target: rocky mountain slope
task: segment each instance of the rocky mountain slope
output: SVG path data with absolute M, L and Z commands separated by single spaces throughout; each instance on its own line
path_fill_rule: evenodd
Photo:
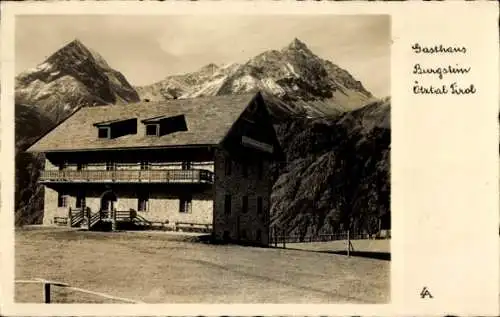
M 99 54 L 87 48 L 78 40 L 74 40 L 57 51 L 36 67 L 21 73 L 16 78 L 16 102 L 27 105 L 32 105 L 43 110 L 46 115 L 58 122 L 72 112 L 76 107 L 103 104 L 113 104 L 139 101 L 139 96 L 135 90 L 121 73 L 111 68 Z
M 40 154 L 26 153 L 25 151 L 29 146 L 54 125 L 54 121 L 49 118 L 40 110 L 35 107 L 19 104 L 15 104 L 15 165 L 16 169 L 15 180 L 15 220 L 17 225 L 40 223 L 43 218 L 43 187 L 37 184 L 40 172 L 43 168 L 44 156 Z
M 158 100 L 173 98 L 190 98 L 199 96 L 233 94 L 261 90 L 278 97 L 287 103 L 290 112 L 295 114 L 306 112 L 309 117 L 317 117 L 336 114 L 346 111 L 356 109 L 375 99 L 365 88 L 346 71 L 329 61 L 319 58 L 301 40 L 295 39 L 287 46 L 280 50 L 270 50 L 256 56 L 242 64 L 231 64 L 220 66 L 213 64 L 206 65 L 196 72 L 180 75 L 170 76 L 161 81 L 151 85 L 136 88 L 142 99 Z
M 362 108 L 346 113 L 335 119 L 293 119 L 278 126 L 277 133 L 284 148 L 287 159 L 286 163 L 279 171 L 273 189 L 272 197 L 271 220 L 272 224 L 290 234 L 302 235 L 320 233 L 331 233 L 348 227 L 355 232 L 375 233 L 382 229 L 390 228 L 390 142 L 391 138 L 390 121 L 390 99 L 386 98 L 372 103 Z
M 15 197 L 16 215 L 16 223 L 21 224 L 37 222 L 42 218 L 41 212 L 43 204 L 43 189 L 37 183 L 39 172 L 43 165 L 43 155 L 24 153 L 25 149 L 33 142 L 56 124 L 68 116 L 78 107 L 105 104 L 125 103 L 139 101 L 139 96 L 135 90 L 121 73 L 111 68 L 99 54 L 87 48 L 78 40 L 74 40 L 57 51 L 35 68 L 20 73 L 15 79 L 16 155 L 16 193 Z

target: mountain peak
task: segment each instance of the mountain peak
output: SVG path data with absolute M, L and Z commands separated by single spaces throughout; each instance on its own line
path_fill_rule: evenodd
M 306 44 L 297 38 L 293 38 L 295 39 L 287 46 L 287 49 L 296 50 L 302 50 L 310 52 L 310 51 Z
M 78 39 L 74 39 L 59 49 L 35 68 L 22 73 L 16 76 L 16 101 L 31 104 L 36 104 L 43 108 L 57 122 L 70 113 L 76 107 L 97 104 L 112 104 L 139 101 L 139 96 L 135 90 L 121 73 L 111 68 L 98 53 L 88 48 Z
M 90 49 L 85 45 L 84 45 L 82 41 L 81 41 L 77 38 L 75 38 L 60 49 L 57 51 L 77 51 L 86 54 L 86 55 L 90 53 L 92 56 L 92 53 Z
M 201 72 L 205 72 L 212 73 L 219 69 L 219 66 L 214 63 L 210 63 L 204 66 L 200 69 Z
M 337 114 L 341 112 L 358 108 L 366 103 L 371 97 L 370 93 L 365 90 L 360 82 L 354 79 L 348 72 L 316 55 L 299 38 L 295 38 L 289 44 L 278 50 L 267 50 L 253 57 L 241 64 L 235 64 L 228 66 L 209 64 L 196 71 L 182 75 L 171 76 L 160 82 L 152 85 L 140 87 L 139 95 L 142 99 L 161 100 L 169 98 L 163 93 L 169 88 L 179 90 L 182 98 L 189 98 L 212 95 L 235 94 L 257 90 L 263 91 L 287 101 L 291 106 L 279 106 L 281 112 L 300 113 L 304 112 L 313 117 Z
M 50 63 L 56 64 L 61 63 L 72 63 L 81 62 L 86 60 L 90 60 L 97 64 L 102 68 L 106 69 L 110 68 L 110 67 L 101 55 L 92 49 L 83 44 L 84 43 L 77 38 L 76 38 L 65 45 L 50 56 L 47 60 Z
M 77 38 L 74 39 L 65 46 L 72 46 L 85 47 L 85 45 Z
M 82 59 L 91 58 L 93 54 L 80 40 L 75 38 L 75 39 L 68 43 L 51 55 L 48 59 L 48 61 L 52 61 L 61 59 L 61 58 L 65 57 L 64 59 L 68 58 L 81 60 Z

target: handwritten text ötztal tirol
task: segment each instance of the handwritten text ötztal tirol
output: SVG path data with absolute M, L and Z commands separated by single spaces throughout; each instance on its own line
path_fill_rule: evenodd
M 414 95 L 468 95 L 475 94 L 477 90 L 474 84 L 466 82 L 467 78 L 471 71 L 471 66 L 455 63 L 445 63 L 444 65 L 417 63 L 413 64 L 412 73 L 415 79 L 412 89 Z M 448 60 L 457 55 L 467 55 L 468 49 L 462 46 L 446 46 L 441 44 L 437 45 L 424 46 L 416 42 L 411 48 L 414 54 L 419 56 L 424 55 L 431 55 L 435 56 L 442 62 L 445 55 Z M 427 82 L 432 80 L 432 85 Z M 438 84 L 435 83 L 444 81 Z

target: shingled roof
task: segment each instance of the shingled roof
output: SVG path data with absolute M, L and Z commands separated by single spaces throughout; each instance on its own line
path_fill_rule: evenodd
M 91 107 L 84 107 L 78 110 L 31 146 L 27 151 L 32 152 L 74 151 L 111 149 L 161 147 L 196 145 L 215 145 L 219 143 L 256 95 L 256 93 L 171 100 L 158 102 L 144 102 L 122 105 L 111 105 Z M 189 131 L 180 131 L 162 136 L 146 136 L 144 132 L 144 126 L 140 121 L 162 116 L 177 116 L 184 114 Z M 112 139 L 98 139 L 97 129 L 94 124 L 100 122 L 121 120 L 132 118 L 137 118 L 138 124 L 137 134 L 131 134 Z

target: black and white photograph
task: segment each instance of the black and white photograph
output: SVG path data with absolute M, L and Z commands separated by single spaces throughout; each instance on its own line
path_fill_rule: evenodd
M 290 304 L 388 304 L 391 299 L 391 95 L 391 16 L 382 14 L 332 15 L 259 15 L 255 14 L 167 15 L 17 15 L 15 17 L 15 256 L 15 303 L 121 303 Z

